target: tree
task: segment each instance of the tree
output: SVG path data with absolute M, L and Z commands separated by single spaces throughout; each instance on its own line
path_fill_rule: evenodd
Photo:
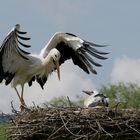
M 69 100 L 71 99 L 67 96 L 68 97 L 64 96 L 59 96 L 61 97 L 56 97 L 51 100 L 44 105 L 56 107 L 73 107 L 78 106 L 83 107 L 84 98 L 82 97 L 77 97 L 76 100 L 72 101 L 73 100 Z
M 121 103 L 121 107 L 124 108 L 139 108 L 140 106 L 140 86 L 137 85 L 139 84 L 133 83 L 129 83 L 125 84 L 121 82 L 117 84 L 107 85 L 109 86 L 104 86 L 99 89 L 101 93 L 105 94 L 108 98 L 109 96 L 110 102 L 110 106 L 114 107 L 117 103 Z
M 120 103 L 120 107 L 125 109 L 126 108 L 140 108 L 140 86 L 138 84 L 134 83 L 129 83 L 125 84 L 121 82 L 117 84 L 112 84 L 105 86 L 101 86 L 103 87 L 99 88 L 99 92 L 104 94 L 105 95 L 109 98 L 109 105 L 110 107 L 114 107 L 119 103 Z M 73 107 L 78 106 L 83 107 L 84 105 L 84 97 L 77 97 L 74 101 L 69 99 L 69 97 L 63 96 L 59 96 L 61 97 L 54 98 L 47 103 L 47 106 L 50 105 L 54 107 Z

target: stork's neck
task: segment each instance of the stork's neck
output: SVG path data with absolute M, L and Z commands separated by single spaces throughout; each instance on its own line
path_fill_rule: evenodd
M 42 64 L 45 68 L 46 67 L 50 64 L 53 63 L 53 59 L 50 53 L 42 60 Z
M 47 75 L 53 71 L 54 69 L 55 67 L 56 69 L 56 64 L 53 63 L 55 63 L 60 59 L 60 55 L 59 51 L 55 48 L 54 48 L 52 49 L 51 49 L 47 56 L 43 58 L 42 59 L 42 68 L 41 69 L 42 73 L 47 74 Z

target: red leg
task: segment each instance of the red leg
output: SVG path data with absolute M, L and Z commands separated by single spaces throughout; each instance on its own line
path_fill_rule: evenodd
M 26 108 L 26 106 L 25 102 L 23 98 L 21 98 L 21 105 L 20 106 L 21 112 L 25 110 L 24 109 Z
M 26 106 L 23 96 L 23 86 L 22 89 L 21 98 L 20 95 L 17 89 L 15 88 L 17 94 L 21 104 L 20 106 L 21 112 L 24 111 L 24 110 Z
M 21 106 L 20 107 L 22 112 L 24 110 L 26 106 L 23 96 L 23 91 L 24 87 L 22 87 L 21 98 L 20 97 L 21 102 Z
M 15 87 L 15 90 L 17 94 L 20 101 L 21 101 L 20 98 L 20 96 L 18 91 Z

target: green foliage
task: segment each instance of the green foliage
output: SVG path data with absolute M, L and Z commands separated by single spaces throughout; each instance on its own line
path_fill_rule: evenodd
M 121 103 L 121 107 L 124 108 L 140 108 L 140 86 L 136 85 L 138 84 L 133 83 L 129 83 L 125 84 L 121 82 L 117 84 L 107 85 L 109 86 L 102 86 L 104 87 L 100 88 L 100 92 L 107 96 L 108 98 L 109 96 L 110 102 L 110 106 L 114 107 L 117 103 Z
M 102 86 L 99 90 L 99 92 L 104 94 L 105 95 L 109 98 L 109 106 L 111 107 L 115 107 L 120 102 L 119 107 L 126 109 L 124 108 L 140 108 L 140 86 L 137 84 L 133 83 L 129 83 L 125 84 L 121 82 L 117 84 L 106 85 L 108 86 Z M 63 96 L 52 99 L 50 102 L 49 102 L 46 104 L 56 107 L 70 107 L 79 106 L 83 107 L 84 101 L 84 97 L 78 97 L 75 101 L 71 101 L 68 97 Z
M 8 139 L 7 128 L 11 126 L 10 125 L 9 123 L 1 123 L 0 126 L 0 140 L 7 140 Z
M 46 105 L 50 105 L 54 107 L 70 107 L 81 106 L 82 107 L 83 106 L 84 98 L 82 97 L 76 97 L 78 98 L 74 101 L 72 101 L 68 98 L 70 97 L 61 96 L 60 97 L 54 98 L 47 103 Z

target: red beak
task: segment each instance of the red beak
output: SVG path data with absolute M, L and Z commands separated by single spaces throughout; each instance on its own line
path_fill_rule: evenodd
M 53 62 L 55 63 L 57 72 L 58 78 L 60 81 L 60 69 L 59 64 L 59 60 L 57 60 Z

